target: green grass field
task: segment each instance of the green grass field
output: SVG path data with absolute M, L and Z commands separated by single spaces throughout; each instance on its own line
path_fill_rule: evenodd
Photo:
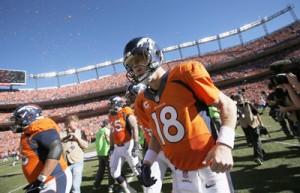
M 262 118 L 271 135 L 271 139 L 267 136 L 262 136 L 263 147 L 267 153 L 263 165 L 258 165 L 253 162 L 253 157 L 252 148 L 247 146 L 243 133 L 240 127 L 237 127 L 236 132 L 236 137 L 235 148 L 233 152 L 235 164 L 232 170 L 231 175 L 235 190 L 235 192 L 241 193 L 248 192 L 252 193 L 287 192 L 300 192 L 300 144 L 297 138 L 287 139 L 284 134 L 280 129 L 278 123 L 273 121 L 268 115 L 262 115 Z M 27 183 L 22 173 L 20 162 L 19 162 L 14 166 L 12 166 L 13 160 L 0 163 L 0 193 L 10 193 L 8 192 L 19 193 L 24 192 L 22 189 Z M 93 157 L 85 162 L 83 176 L 83 180 L 81 188 L 83 193 L 95 192 L 92 188 L 95 174 L 98 166 L 97 158 Z M 170 171 L 168 171 L 165 178 L 162 193 L 169 193 L 172 187 L 171 182 Z M 136 188 L 139 192 L 142 192 L 136 178 L 128 176 L 131 185 Z M 97 192 L 107 192 L 107 174 L 102 187 L 103 188 Z M 95 151 L 95 145 L 91 144 L 87 152 Z

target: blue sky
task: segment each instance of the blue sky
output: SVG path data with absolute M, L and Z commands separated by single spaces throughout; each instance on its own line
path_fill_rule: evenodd
M 249 1 L 233 0 L 220 1 L 216 0 L 115 0 L 108 1 L 100 0 L 47 0 L 0 0 L 0 69 L 26 70 L 27 74 L 35 74 L 62 71 L 79 68 L 121 58 L 124 45 L 131 39 L 138 36 L 147 36 L 152 38 L 163 48 L 204 38 L 237 28 L 266 16 L 269 16 L 284 8 L 289 4 L 294 4 L 294 11 L 300 19 L 300 0 L 253 0 Z M 283 16 L 267 24 L 268 30 L 272 31 L 293 21 L 292 15 L 288 13 Z M 264 34 L 262 27 L 243 35 L 246 41 Z M 38 82 L 38 87 L 53 86 L 57 84 L 57 79 L 45 79 Z M 60 84 L 69 84 L 77 80 L 75 76 L 61 77 Z M 96 73 L 92 71 L 81 75 L 80 80 L 94 78 Z M 100 76 L 114 72 L 112 68 L 104 68 L 99 71 Z M 28 80 L 27 85 L 16 88 L 35 88 L 34 80 Z M 224 42 L 224 46 L 229 46 L 239 40 L 229 39 Z M 179 58 L 179 53 L 170 53 L 165 59 Z M 195 48 L 188 49 L 183 54 L 197 54 Z M 218 46 L 208 44 L 202 51 L 211 49 Z M 123 71 L 123 68 L 118 67 L 117 71 Z

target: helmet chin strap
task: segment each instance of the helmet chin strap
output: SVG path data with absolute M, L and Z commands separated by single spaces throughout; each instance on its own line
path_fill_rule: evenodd
M 149 85 L 150 81 L 152 80 L 152 76 L 153 72 L 147 71 L 148 72 L 144 73 L 144 75 L 139 78 L 138 79 L 140 83 L 147 85 Z
M 144 73 L 144 75 L 139 78 L 138 79 L 139 83 L 141 83 L 145 85 L 149 85 L 149 84 L 153 79 L 153 73 L 159 68 L 154 68 L 156 69 L 151 70 L 151 67 L 149 70 Z
M 23 126 L 17 125 L 13 125 L 12 124 L 11 129 L 14 133 L 21 133 L 26 129 L 30 126 L 29 125 L 25 126 L 21 127 Z
M 111 109 L 109 110 L 110 114 L 114 116 L 118 114 L 118 111 L 114 109 Z

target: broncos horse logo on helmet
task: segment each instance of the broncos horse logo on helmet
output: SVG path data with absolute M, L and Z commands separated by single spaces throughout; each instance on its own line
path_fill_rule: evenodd
M 110 106 L 110 110 L 109 110 L 111 114 L 115 115 L 120 110 L 118 109 L 123 107 L 123 101 L 121 97 L 117 96 L 113 96 L 109 98 L 109 100 L 108 105 Z
M 136 85 L 132 83 L 132 84 L 129 85 L 126 90 L 125 96 L 126 100 L 126 104 L 132 108 L 134 108 L 134 104 L 136 97 L 138 94 L 146 89 L 146 85 L 139 83 L 141 84 Z
M 37 118 L 42 116 L 42 111 L 40 107 L 35 105 L 25 105 L 18 107 L 13 113 L 13 114 L 10 120 L 14 122 L 12 126 L 11 125 L 11 130 L 14 132 L 23 132 L 31 123 L 35 122 Z
M 144 37 L 139 37 L 131 40 L 127 43 L 124 49 L 123 58 L 123 65 L 124 65 L 127 72 L 126 76 L 129 81 L 135 84 L 143 83 L 147 85 L 148 81 L 148 80 L 155 71 L 157 69 L 161 66 L 163 59 L 163 54 L 161 50 L 157 44 L 152 39 Z M 139 64 L 148 68 L 147 72 L 141 76 L 137 77 L 135 75 L 133 71 L 133 67 L 129 65 L 130 62 L 137 57 L 141 57 L 141 55 L 144 59 L 144 64 Z

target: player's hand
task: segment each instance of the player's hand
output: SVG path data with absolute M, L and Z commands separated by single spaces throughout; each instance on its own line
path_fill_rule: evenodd
M 43 189 L 44 183 L 41 181 L 37 179 L 37 180 L 30 184 L 29 184 L 22 189 L 25 190 L 25 193 L 38 193 Z
M 217 143 L 208 153 L 206 157 L 202 163 L 205 164 L 211 163 L 210 164 L 210 166 L 211 170 L 217 173 L 223 173 L 230 170 L 233 166 L 233 163 L 232 150 L 229 146 L 219 143 Z
M 151 169 L 149 165 L 147 164 L 143 164 L 142 166 L 140 175 L 138 177 L 139 182 L 146 187 L 149 187 L 156 183 L 157 179 L 156 179 L 153 177 L 151 177 Z
M 135 141 L 134 142 L 134 146 L 132 150 L 132 156 L 135 157 L 139 156 L 140 151 L 139 148 L 139 142 Z
M 296 75 L 292 73 L 289 73 L 286 75 L 289 82 L 290 83 L 293 85 L 297 85 L 299 81 L 298 80 Z

